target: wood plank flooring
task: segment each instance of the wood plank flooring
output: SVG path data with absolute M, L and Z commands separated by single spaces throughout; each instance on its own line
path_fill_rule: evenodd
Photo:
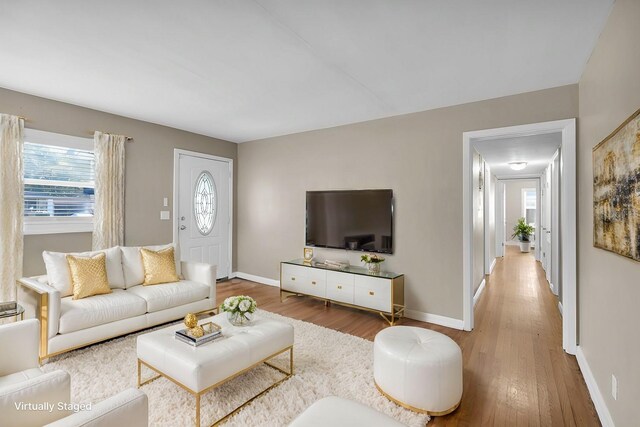
M 562 325 L 556 297 L 551 293 L 543 271 L 531 254 L 521 254 L 516 246 L 508 246 L 505 258 L 499 259 L 491 276 L 487 276 L 487 285 L 475 309 L 475 330 L 466 332 L 404 318 L 400 324 L 423 327 L 446 334 L 456 341 L 463 350 L 464 372 L 464 391 L 461 406 L 451 415 L 431 418 L 430 426 L 600 426 L 599 421 L 575 358 L 562 351 Z M 235 279 L 218 284 L 218 302 L 231 295 L 245 294 L 254 297 L 262 309 L 372 340 L 376 333 L 388 326 L 379 315 L 336 305 L 325 306 L 321 301 L 306 297 L 291 297 L 281 304 L 277 288 L 242 280 Z

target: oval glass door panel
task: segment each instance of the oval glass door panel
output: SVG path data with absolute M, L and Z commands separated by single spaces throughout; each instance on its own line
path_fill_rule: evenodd
M 216 207 L 217 199 L 216 190 L 213 178 L 209 172 L 203 170 L 196 181 L 193 200 L 194 206 L 193 210 L 197 227 L 199 231 L 202 235 L 208 235 L 212 230 L 214 226 L 216 217 Z

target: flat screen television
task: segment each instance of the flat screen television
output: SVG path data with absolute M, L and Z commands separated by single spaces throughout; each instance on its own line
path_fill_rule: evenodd
M 318 191 L 307 191 L 306 196 L 306 246 L 332 248 L 381 253 L 393 253 L 393 192 L 389 189 L 376 190 Z

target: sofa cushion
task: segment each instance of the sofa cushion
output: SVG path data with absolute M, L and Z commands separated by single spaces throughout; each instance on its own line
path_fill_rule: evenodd
M 74 300 L 70 297 L 62 298 L 61 303 L 61 312 L 59 326 L 59 332 L 63 334 L 104 324 L 136 316 L 145 314 L 147 309 L 145 300 L 127 291 L 118 289 L 114 289 L 111 294 L 97 295 L 87 298 L 78 300 Z
M 142 284 L 144 281 L 144 269 L 140 249 L 143 247 L 126 247 L 124 246 L 120 248 L 122 255 L 122 262 L 125 285 L 126 288 Z M 160 251 L 172 247 L 174 248 L 174 256 L 176 264 L 176 274 L 181 278 L 180 261 L 179 253 L 175 245 L 171 244 L 166 245 L 148 246 L 144 246 L 144 248 L 154 251 Z
M 201 283 L 184 280 L 178 282 L 161 284 L 150 286 L 139 285 L 129 288 L 127 291 L 146 300 L 148 312 L 154 312 L 202 300 L 208 298 L 210 291 L 209 286 Z
M 43 259 L 46 267 L 48 284 L 60 291 L 61 297 L 66 297 L 72 295 L 73 291 L 70 273 L 66 255 L 70 255 L 80 257 L 92 257 L 100 253 L 105 253 L 106 257 L 106 261 L 107 273 L 109 284 L 112 289 L 124 289 L 125 285 L 125 281 L 122 264 L 122 256 L 119 247 L 115 247 L 104 250 L 88 252 L 74 253 L 65 253 L 46 251 L 43 252 Z

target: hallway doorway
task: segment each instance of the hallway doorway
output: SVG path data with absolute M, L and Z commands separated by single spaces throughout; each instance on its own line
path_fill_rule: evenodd
M 562 347 L 568 353 L 575 354 L 577 342 L 576 323 L 576 242 L 575 218 L 576 206 L 575 181 L 576 173 L 575 152 L 575 119 L 549 122 L 463 133 L 463 239 L 464 245 L 463 280 L 463 322 L 465 331 L 474 328 L 474 306 L 487 285 L 487 275 L 491 274 L 497 260 L 511 249 L 520 250 L 519 241 L 512 241 L 513 221 L 522 218 L 525 223 L 532 225 L 531 236 L 520 232 L 519 240 L 532 240 L 533 248 L 531 258 L 538 261 L 551 290 L 559 299 L 555 304 L 562 309 Z M 505 203 L 507 183 L 514 180 L 530 181 L 520 186 L 517 206 L 508 215 Z

